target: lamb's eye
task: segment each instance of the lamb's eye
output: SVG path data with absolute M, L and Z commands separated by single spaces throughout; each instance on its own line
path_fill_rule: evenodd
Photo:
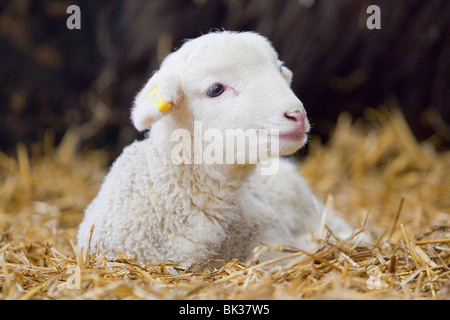
M 216 83 L 209 88 L 207 92 L 207 95 L 211 97 L 216 97 L 222 94 L 225 90 L 224 86 L 222 84 L 218 83 Z

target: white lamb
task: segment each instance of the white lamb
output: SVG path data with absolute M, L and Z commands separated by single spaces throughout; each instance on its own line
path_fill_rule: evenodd
M 275 129 L 279 130 L 279 155 L 289 155 L 305 145 L 310 127 L 303 105 L 290 88 L 292 72 L 281 64 L 274 49 L 266 38 L 251 32 L 234 33 L 225 31 L 211 33 L 186 42 L 180 49 L 169 55 L 137 96 L 132 112 L 132 121 L 140 132 L 151 127 L 150 135 L 143 141 L 135 142 L 126 148 L 112 166 L 97 196 L 86 210 L 84 220 L 79 227 L 78 246 L 87 248 L 90 235 L 91 225 L 95 225 L 91 241 L 91 250 L 107 251 L 110 258 L 122 252 L 136 256 L 138 263 L 167 260 L 186 265 L 214 258 L 247 260 L 255 247 L 260 244 L 273 245 L 278 244 L 310 249 L 313 244 L 310 234 L 318 228 L 323 207 L 310 190 L 295 165 L 283 159 L 279 161 L 277 174 L 261 175 L 258 169 L 262 165 L 249 162 L 240 165 L 235 154 L 230 158 L 219 137 L 202 143 L 199 147 L 213 146 L 217 157 L 223 151 L 223 159 L 233 159 L 234 163 L 208 163 L 189 158 L 200 144 L 194 140 L 198 124 L 202 124 L 202 133 L 212 128 L 226 137 L 226 129 L 266 129 L 276 135 Z M 338 237 L 348 237 L 353 231 L 341 218 L 329 217 L 328 225 Z M 180 136 L 174 139 L 174 132 L 191 133 L 182 143 L 183 150 L 182 161 L 173 158 L 180 146 Z M 260 147 L 254 140 L 248 139 L 245 146 L 249 148 L 247 154 Z M 258 161 L 270 159 L 258 154 Z

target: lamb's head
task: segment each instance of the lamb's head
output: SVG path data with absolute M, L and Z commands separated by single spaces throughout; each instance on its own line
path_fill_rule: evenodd
M 279 133 L 279 155 L 286 155 L 295 151 L 306 143 L 309 125 L 303 105 L 290 88 L 292 72 L 279 61 L 277 54 L 267 39 L 253 32 L 214 32 L 188 41 L 178 50 L 166 57 L 160 68 L 151 78 L 136 98 L 131 118 L 138 130 L 145 130 L 156 121 L 162 119 L 193 133 L 195 121 L 201 121 L 203 131 L 210 129 L 218 130 L 224 134 L 227 129 L 253 129 L 258 132 L 265 128 L 269 135 Z M 158 98 L 160 103 L 154 103 Z

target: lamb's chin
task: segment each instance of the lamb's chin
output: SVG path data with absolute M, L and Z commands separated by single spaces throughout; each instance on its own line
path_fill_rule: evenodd
M 302 135 L 288 136 L 284 136 L 280 135 L 279 140 L 279 152 L 280 156 L 284 156 L 289 155 L 295 152 L 303 147 L 307 142 L 307 134 L 300 134 Z

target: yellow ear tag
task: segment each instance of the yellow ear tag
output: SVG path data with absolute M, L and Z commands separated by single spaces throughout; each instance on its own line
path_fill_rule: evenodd
M 163 113 L 167 112 L 171 107 L 171 104 L 167 103 L 161 96 L 159 93 L 158 89 L 156 86 L 150 93 L 148 97 L 159 110 Z

